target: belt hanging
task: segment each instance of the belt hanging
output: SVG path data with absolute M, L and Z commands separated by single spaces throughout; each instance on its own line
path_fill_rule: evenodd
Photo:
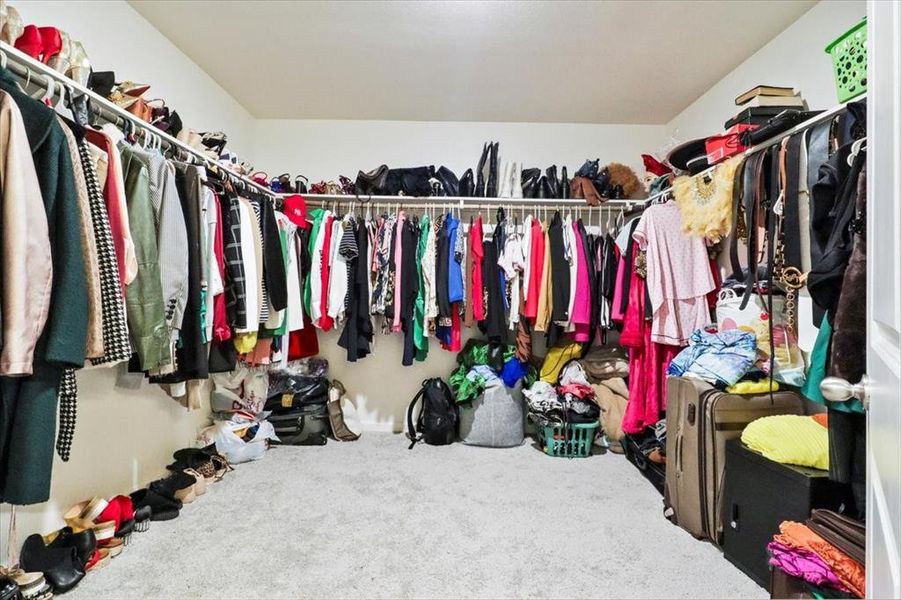
M 758 248 L 758 236 L 761 223 L 761 199 L 765 192 L 765 187 L 763 177 L 764 163 L 767 158 L 767 152 L 760 152 L 753 155 L 746 161 L 743 176 L 743 189 L 742 196 L 744 200 L 747 235 L 747 255 L 748 261 L 746 279 L 745 277 L 746 288 L 740 308 L 745 310 L 757 282 Z
M 743 199 L 743 181 L 745 166 L 748 160 L 743 160 L 736 167 L 733 180 L 732 219 L 732 224 L 730 238 L 729 254 L 732 271 L 732 278 L 737 282 L 742 280 L 742 270 L 738 253 L 738 243 L 739 239 L 747 240 L 747 229 L 744 222 Z

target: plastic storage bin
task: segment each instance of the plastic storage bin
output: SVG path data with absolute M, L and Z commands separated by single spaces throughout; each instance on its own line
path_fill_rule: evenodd
M 867 26 L 866 17 L 848 31 L 827 46 L 825 50 L 832 58 L 834 74 L 839 102 L 843 103 L 866 92 L 867 86 Z
M 591 454 L 593 441 L 600 423 L 596 421 L 592 423 L 553 425 L 539 426 L 539 439 L 545 453 L 551 456 L 572 458 L 587 457 Z

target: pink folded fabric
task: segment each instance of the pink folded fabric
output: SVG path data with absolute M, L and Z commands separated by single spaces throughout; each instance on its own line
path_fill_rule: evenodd
M 824 586 L 844 591 L 849 591 L 841 582 L 831 568 L 815 553 L 799 548 L 793 548 L 775 541 L 768 544 L 767 549 L 770 555 L 769 564 L 781 569 L 790 575 L 801 578 L 810 583 L 817 586 Z

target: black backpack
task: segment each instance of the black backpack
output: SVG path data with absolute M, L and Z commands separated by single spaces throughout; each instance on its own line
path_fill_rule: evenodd
M 457 410 L 453 397 L 449 388 L 441 378 L 432 378 L 423 381 L 422 387 L 410 404 L 407 411 L 408 436 L 411 440 L 410 449 L 420 440 L 432 445 L 448 445 L 455 441 L 457 430 L 458 417 Z M 422 398 L 422 406 L 415 425 L 413 419 L 413 412 L 417 403 Z

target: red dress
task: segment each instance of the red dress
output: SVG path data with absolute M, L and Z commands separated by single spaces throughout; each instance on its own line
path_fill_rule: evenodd
M 482 263 L 484 255 L 483 234 L 482 220 L 480 216 L 476 218 L 470 230 L 470 249 L 472 264 L 472 277 L 470 289 L 470 296 L 472 304 L 473 320 L 482 322 L 485 318 L 484 289 L 482 267 Z
M 651 342 L 651 331 L 650 322 L 645 319 L 645 280 L 637 275 L 634 268 L 638 253 L 636 247 L 633 251 L 633 266 L 631 273 L 628 307 L 624 319 L 623 329 L 620 339 L 620 344 L 629 350 L 629 398 L 623 419 L 622 428 L 624 432 L 634 434 L 640 433 L 647 427 L 653 427 L 666 411 L 666 371 L 670 362 L 680 351 L 682 347 L 660 344 Z
M 528 289 L 524 290 L 525 300 L 523 315 L 534 322 L 537 317 L 543 267 L 544 266 L 545 242 L 541 224 L 538 219 L 533 219 L 531 226 L 531 242 L 529 271 L 530 275 Z

